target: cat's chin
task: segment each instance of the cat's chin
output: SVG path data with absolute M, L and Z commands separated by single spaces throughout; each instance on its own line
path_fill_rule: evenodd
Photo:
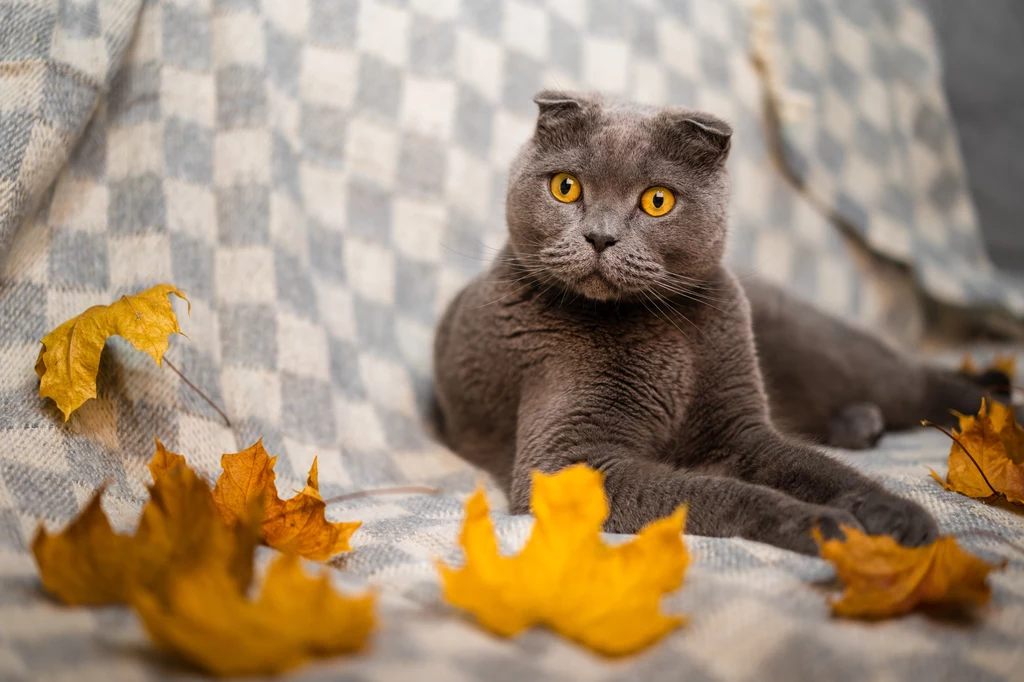
M 581 295 L 588 299 L 596 301 L 604 301 L 615 300 L 621 298 L 623 293 L 620 288 L 614 285 L 599 272 L 595 271 L 573 284 L 573 288 Z

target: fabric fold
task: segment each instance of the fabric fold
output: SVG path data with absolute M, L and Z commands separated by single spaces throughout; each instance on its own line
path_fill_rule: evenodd
M 98 99 L 109 86 L 129 44 L 142 0 L 100 0 L 90 3 L 60 2 L 22 2 L 2 0 L 0 4 L 0 260 L 4 256 L 19 226 L 29 218 L 65 163 L 95 109 Z

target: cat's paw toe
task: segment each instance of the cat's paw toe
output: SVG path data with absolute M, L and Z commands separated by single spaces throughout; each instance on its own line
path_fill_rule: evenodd
M 927 544 L 935 540 L 938 534 L 937 525 L 929 513 L 917 503 L 883 492 L 873 492 L 856 499 L 849 508 L 860 522 L 867 533 L 871 535 L 887 534 L 892 536 L 901 544 L 907 546 L 918 546 Z
M 834 539 L 844 539 L 845 535 L 842 528 L 852 528 L 858 530 L 863 530 L 862 525 L 854 515 L 846 511 L 829 508 L 824 508 L 814 517 L 814 526 L 818 528 L 825 540 Z
M 845 407 L 833 416 L 829 423 L 828 432 L 828 444 L 832 446 L 847 449 L 867 449 L 873 447 L 883 434 L 885 427 L 884 417 L 879 406 L 873 403 L 855 403 Z
M 780 527 L 780 537 L 773 540 L 773 544 L 811 556 L 819 554 L 819 549 L 812 532 L 817 527 L 825 540 L 845 538 L 842 527 L 864 530 L 862 525 L 852 513 L 838 508 L 806 504 L 794 511 L 787 522 Z

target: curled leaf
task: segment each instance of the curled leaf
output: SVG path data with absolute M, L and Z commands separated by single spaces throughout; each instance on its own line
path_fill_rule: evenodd
M 927 546 L 910 548 L 900 545 L 890 536 L 869 536 L 854 528 L 842 527 L 846 540 L 824 540 L 819 529 L 812 531 L 823 558 L 834 564 L 838 578 L 846 585 L 843 594 L 831 603 L 833 612 L 838 616 L 862 618 L 884 618 L 905 614 L 918 607 L 981 607 L 989 600 L 991 591 L 986 581 L 988 573 L 996 567 L 963 551 L 952 536 L 941 537 Z
M 1002 497 L 1014 503 L 1024 504 L 1024 429 L 1016 421 L 1013 408 L 1000 403 L 983 401 L 978 415 L 959 415 L 959 431 L 954 430 L 948 463 L 948 470 L 945 482 L 934 470 L 930 475 L 949 490 L 989 502 Z
M 597 652 L 611 656 L 629 654 L 645 648 L 685 622 L 683 617 L 661 613 L 660 598 L 681 586 L 689 558 L 681 535 L 686 511 L 681 506 L 673 515 L 649 524 L 630 542 L 609 548 L 599 535 L 608 510 L 601 474 L 580 464 L 551 475 L 534 472 L 532 506 L 537 519 L 530 537 L 519 556 L 507 557 L 500 555 L 484 493 L 480 489 L 469 498 L 460 543 L 467 557 L 463 568 L 439 565 L 445 599 L 456 607 L 471 612 L 484 627 L 501 636 L 510 637 L 534 625 L 544 625 Z
M 338 553 L 351 551 L 349 540 L 362 522 L 330 522 L 325 517 L 326 505 L 318 490 L 318 466 L 315 458 L 310 470 L 305 488 L 289 500 L 281 500 L 276 489 L 274 466 L 277 458 L 269 456 L 261 441 L 238 453 L 223 455 L 221 462 L 223 471 L 214 488 L 213 497 L 225 521 L 233 522 L 241 516 L 252 498 L 261 495 L 265 501 L 261 532 L 264 542 L 275 548 L 295 553 L 307 559 L 323 561 Z
M 277 673 L 297 666 L 309 659 L 357 650 L 363 646 L 374 625 L 374 597 L 370 595 L 349 598 L 338 595 L 331 587 L 326 572 L 315 579 L 305 575 L 295 554 L 275 558 L 268 569 L 259 599 L 252 602 L 233 588 L 233 578 L 218 565 L 200 563 L 190 569 L 171 576 L 164 602 L 143 591 L 134 596 L 132 603 L 153 641 L 162 648 L 177 653 L 204 670 L 220 676 Z
M 39 396 L 53 398 L 66 419 L 88 399 L 96 397 L 96 380 L 102 351 L 108 338 L 116 335 L 125 338 L 137 349 L 150 355 L 159 366 L 169 345 L 168 338 L 171 333 L 181 333 L 168 297 L 172 294 L 187 301 L 183 293 L 171 284 L 161 284 L 133 296 L 125 296 L 109 306 L 95 306 L 62 324 L 43 338 L 35 369 L 41 378 Z

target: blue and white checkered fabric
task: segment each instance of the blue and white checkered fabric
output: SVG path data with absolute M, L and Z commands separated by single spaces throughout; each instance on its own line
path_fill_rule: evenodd
M 758 271 L 833 311 L 909 341 L 921 330 L 916 289 L 898 267 L 880 261 L 831 223 L 814 192 L 803 194 L 784 179 L 771 155 L 760 79 L 748 54 L 750 3 L 743 0 L 664 1 L 500 0 L 0 0 L 0 559 L 0 680 L 188 678 L 190 672 L 151 652 L 129 611 L 61 609 L 42 594 L 26 544 L 39 520 L 61 525 L 74 515 L 100 481 L 111 480 L 104 504 L 117 526 L 130 527 L 142 506 L 154 434 L 212 478 L 222 453 L 240 450 L 260 437 L 278 460 L 281 488 L 298 487 L 316 455 L 324 497 L 395 484 L 427 483 L 445 491 L 438 496 L 379 496 L 330 506 L 333 519 L 363 519 L 351 554 L 331 561 L 340 584 L 382 588 L 382 625 L 369 652 L 302 671 L 308 679 L 694 679 L 1012 679 L 1024 665 L 1024 561 L 990 536 L 965 536 L 964 545 L 988 559 L 1010 558 L 1008 570 L 993 577 L 994 600 L 974 626 L 951 625 L 916 616 L 878 625 L 832 621 L 818 581 L 832 575 L 825 563 L 749 542 L 692 538 L 697 559 L 682 590 L 667 602 L 690 615 L 690 624 L 643 656 L 609 664 L 541 631 L 505 643 L 482 633 L 441 605 L 432 560 L 453 556 L 464 500 L 480 475 L 427 437 L 422 418 L 429 391 L 431 327 L 446 301 L 501 245 L 503 184 L 508 161 L 533 124 L 532 93 L 545 86 L 596 88 L 650 102 L 685 104 L 715 112 L 735 123 L 732 261 L 740 272 Z M 115 338 L 103 355 L 97 397 L 65 423 L 53 404 L 39 399 L 34 363 L 43 334 L 83 309 L 160 282 L 173 282 L 189 294 L 193 306 L 167 356 L 231 416 L 233 429 L 176 377 Z M 938 490 L 923 465 L 941 467 L 949 447 L 937 434 L 886 439 L 882 449 L 853 459 L 933 510 L 947 533 L 980 529 L 1008 539 L 1024 530 L 1020 517 Z M 498 514 L 501 543 L 511 551 L 525 540 L 531 520 Z

